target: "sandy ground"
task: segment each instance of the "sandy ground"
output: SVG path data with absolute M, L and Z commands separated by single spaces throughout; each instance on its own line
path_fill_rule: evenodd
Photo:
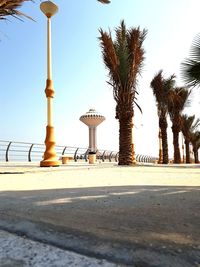
M 107 260 L 117 264 L 138 267 L 200 267 L 200 215 L 199 211 L 200 203 L 200 165 L 184 166 L 152 166 L 119 167 L 113 164 L 99 164 L 95 166 L 84 164 L 62 166 L 58 168 L 40 168 L 33 164 L 29 165 L 18 165 L 0 164 L 0 229 L 26 236 L 27 238 L 68 250 L 74 251 L 85 255 Z

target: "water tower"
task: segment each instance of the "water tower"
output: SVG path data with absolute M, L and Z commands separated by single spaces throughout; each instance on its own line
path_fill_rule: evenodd
M 80 121 L 81 121 L 89 127 L 89 150 L 93 152 L 94 150 L 94 153 L 97 149 L 96 135 L 96 129 L 98 125 L 102 123 L 105 119 L 105 117 L 103 116 L 94 109 L 90 109 L 90 110 L 80 117 Z

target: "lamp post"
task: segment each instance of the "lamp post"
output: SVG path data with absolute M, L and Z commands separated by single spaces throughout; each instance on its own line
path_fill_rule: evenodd
M 45 1 L 40 4 L 40 8 L 42 12 L 46 15 L 47 19 L 47 75 L 46 86 L 45 91 L 47 99 L 47 122 L 46 133 L 46 137 L 45 141 L 46 149 L 43 156 L 43 160 L 40 162 L 40 166 L 42 167 L 59 166 L 60 164 L 58 160 L 57 159 L 55 149 L 55 140 L 53 122 L 52 114 L 54 91 L 52 77 L 52 72 L 51 51 L 51 18 L 58 10 L 58 8 L 53 2 L 49 1 Z

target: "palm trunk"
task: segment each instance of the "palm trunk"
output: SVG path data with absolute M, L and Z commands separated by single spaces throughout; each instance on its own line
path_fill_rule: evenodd
M 198 149 L 195 147 L 193 147 L 194 157 L 195 163 L 199 163 L 198 153 Z
M 198 149 L 196 152 L 196 162 L 194 163 L 199 163 L 199 158 Z
M 161 130 L 162 144 L 163 159 L 162 163 L 164 164 L 168 164 L 169 159 L 168 156 L 168 146 L 167 129 L 168 126 L 167 121 L 165 116 L 164 118 L 160 118 L 159 121 L 159 126 Z
M 162 164 L 163 162 L 163 158 L 162 143 L 161 131 L 159 128 L 159 135 L 158 133 L 159 141 L 159 155 L 158 164 Z
M 177 127 L 174 125 L 172 126 L 173 138 L 174 154 L 174 163 L 176 163 L 180 164 L 181 162 L 180 150 L 179 145 L 179 127 Z
M 185 138 L 185 142 L 186 156 L 186 163 L 189 163 L 187 164 L 191 163 L 190 158 L 190 151 L 189 144 L 189 140 Z
M 132 143 L 132 126 L 133 128 L 132 118 L 120 118 L 119 121 L 119 163 L 117 164 L 122 165 L 132 165 L 134 164 L 133 147 L 134 147 Z

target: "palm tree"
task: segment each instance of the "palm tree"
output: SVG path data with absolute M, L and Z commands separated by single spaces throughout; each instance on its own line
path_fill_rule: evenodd
M 180 149 L 179 146 L 179 133 L 181 130 L 182 123 L 181 114 L 185 106 L 189 103 L 188 98 L 190 94 L 191 91 L 185 88 L 181 87 L 177 87 L 172 90 L 171 91 L 168 98 L 168 110 L 172 124 L 173 139 L 174 153 L 174 163 L 181 163 Z
M 7 16 L 13 16 L 15 18 L 20 19 L 21 17 L 25 17 L 31 19 L 33 19 L 32 18 L 23 13 L 18 10 L 25 1 L 33 1 L 31 0 L 1 0 L 0 5 L 0 19 L 3 20 L 7 18 Z
M 186 85 L 191 86 L 200 86 L 200 33 L 194 40 L 192 45 L 190 53 L 190 57 L 185 59 L 183 63 L 181 65 L 182 76 L 184 81 Z
M 132 134 L 134 110 L 134 105 L 139 107 L 136 101 L 136 91 L 137 77 L 141 72 L 144 59 L 144 52 L 143 45 L 147 32 L 146 30 L 141 31 L 140 28 L 130 28 L 128 31 L 123 20 L 119 27 L 115 29 L 116 36 L 116 40 L 113 42 L 110 32 L 106 32 L 100 29 L 100 43 L 102 50 L 103 58 L 105 65 L 109 71 L 109 77 L 110 79 L 108 83 L 113 87 L 113 95 L 116 102 L 116 117 L 119 121 L 119 165 L 132 165 L 134 162 L 134 150 L 132 142 Z
M 168 78 L 169 79 L 164 79 L 163 74 L 162 76 L 162 71 L 161 69 L 154 77 L 150 85 L 153 91 L 153 93 L 156 99 L 159 121 L 159 128 L 161 133 L 162 143 L 162 150 L 163 154 L 162 162 L 163 164 L 167 164 L 169 160 L 168 157 L 168 146 L 167 129 L 168 125 L 167 120 L 168 109 L 168 105 L 167 100 L 168 102 L 168 96 L 170 91 L 173 87 L 175 83 L 175 76 L 173 75 Z
M 191 138 L 192 133 L 195 131 L 200 124 L 200 119 L 197 119 L 195 122 L 195 115 L 191 116 L 185 114 L 181 116 L 182 123 L 181 130 L 184 136 L 185 141 L 186 155 L 186 163 L 191 163 L 190 158 L 190 151 L 189 146 Z
M 194 155 L 195 161 L 195 163 L 199 163 L 198 151 L 200 147 L 200 131 L 196 131 L 192 133 L 191 136 L 191 141 L 193 148 Z

